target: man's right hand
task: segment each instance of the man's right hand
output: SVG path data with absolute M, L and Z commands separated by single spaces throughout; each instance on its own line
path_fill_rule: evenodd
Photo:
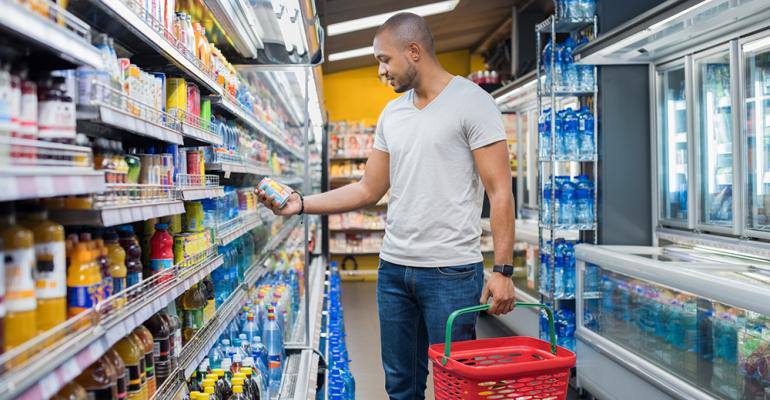
M 257 189 L 256 192 L 261 203 L 276 215 L 283 216 L 289 216 L 298 214 L 301 210 L 302 204 L 299 195 L 296 193 L 292 193 L 286 203 L 282 208 L 278 208 L 278 203 L 275 199 L 275 195 L 268 196 L 263 190 Z M 286 187 L 287 190 L 291 192 L 291 188 Z

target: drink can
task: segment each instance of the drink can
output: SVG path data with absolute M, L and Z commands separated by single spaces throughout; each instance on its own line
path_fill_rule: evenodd
M 201 163 L 200 156 L 200 152 L 195 148 L 188 148 L 186 154 L 187 166 L 187 175 L 200 175 L 200 168 L 201 170 L 200 163 Z
M 167 112 L 178 119 L 182 119 L 187 109 L 187 85 L 185 79 L 181 78 L 166 78 L 166 108 Z
M 270 178 L 266 177 L 259 182 L 258 188 L 265 192 L 268 197 L 275 196 L 275 200 L 278 204 L 278 208 L 283 208 L 288 200 L 291 193 L 286 188 Z

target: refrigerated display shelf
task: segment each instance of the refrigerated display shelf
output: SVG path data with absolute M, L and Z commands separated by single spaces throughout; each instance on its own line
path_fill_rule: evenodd
M 224 189 L 221 185 L 217 187 L 183 187 L 178 189 L 179 199 L 186 201 L 190 201 L 203 199 L 220 197 L 224 196 Z
M 286 144 L 284 140 L 275 132 L 276 128 L 258 120 L 252 113 L 220 94 L 219 96 L 211 96 L 212 104 L 219 107 L 255 130 L 260 132 L 271 140 L 276 145 L 282 148 L 300 160 L 304 159 L 304 155 L 299 148 Z
M 90 209 L 52 210 L 50 213 L 52 219 L 65 225 L 75 225 L 102 226 L 106 227 L 136 222 L 166 216 L 184 213 L 185 211 L 183 201 L 165 201 L 155 203 L 132 205 L 106 207 L 98 209 Z
M 221 246 L 225 246 L 253 229 L 262 225 L 262 221 L 258 213 L 253 213 L 255 214 L 238 217 L 238 222 L 230 229 L 222 233 L 217 233 L 217 243 Z
M 186 137 L 190 138 L 206 143 L 216 145 L 222 145 L 223 141 L 223 138 L 212 131 L 208 129 L 204 129 L 199 126 L 185 122 L 183 122 L 181 126 L 181 133 Z
M 37 47 L 46 49 L 46 52 L 60 60 L 77 65 L 91 67 L 97 69 L 102 69 L 102 59 L 97 49 L 91 43 L 91 31 L 88 25 L 56 4 L 45 1 L 45 6 L 49 7 L 60 23 L 56 22 L 37 13 L 26 7 L 20 2 L 12 0 L 1 0 L 0 27 L 4 30 L 12 33 Z
M 182 268 L 178 266 L 170 270 L 171 275 L 169 280 L 162 282 L 157 277 L 145 280 L 142 287 L 136 290 L 130 288 L 114 296 L 112 301 L 122 298 L 126 303 L 119 307 L 114 303 L 104 307 L 98 306 L 98 311 L 87 311 L 49 331 L 40 335 L 26 344 L 3 355 L 0 359 L 6 371 L 0 378 L 0 398 L 22 398 L 26 400 L 48 399 L 67 383 L 72 380 L 107 351 L 110 347 L 154 314 L 169 304 L 194 284 L 200 281 L 223 263 L 224 256 L 218 255 L 207 258 L 194 266 Z M 99 319 L 99 313 L 105 309 L 111 314 Z M 70 329 L 75 329 L 75 333 L 66 333 Z M 11 363 L 12 369 L 7 367 L 6 363 Z M 14 356 L 21 358 L 15 361 Z M 77 328 L 85 327 L 82 331 Z
M 94 106 L 77 106 L 77 119 L 80 121 L 85 121 L 133 133 L 142 136 L 174 144 L 183 144 L 183 138 L 181 133 L 175 130 L 158 123 L 149 121 L 131 114 L 127 111 L 108 105 L 98 105 Z
M 227 177 L 232 173 L 256 175 L 261 176 L 268 176 L 272 173 L 266 164 L 250 164 L 224 161 L 222 162 L 207 163 L 205 166 L 207 171 L 222 171 Z
M 103 192 L 106 188 L 103 172 L 87 168 L 26 167 L 18 166 L 12 166 L 0 172 L 0 201 L 9 201 L 26 199 L 74 195 Z

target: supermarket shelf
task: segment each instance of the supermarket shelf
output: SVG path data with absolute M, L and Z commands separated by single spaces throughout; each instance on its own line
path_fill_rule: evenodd
M 87 121 L 130 132 L 135 134 L 162 141 L 177 144 L 183 144 L 183 138 L 181 133 L 175 130 L 162 125 L 162 124 L 149 121 L 135 116 L 128 112 L 115 107 L 105 105 L 85 106 L 79 105 L 77 108 L 77 119 L 81 121 Z
M 563 224 L 556 224 L 552 226 L 549 224 L 541 223 L 540 227 L 544 229 L 549 229 L 553 228 L 556 231 L 588 231 L 595 230 L 595 224 L 569 224 L 571 225 Z
M 349 233 L 358 232 L 382 232 L 386 229 L 384 228 L 356 228 L 352 227 L 350 228 L 329 228 L 330 233 L 331 232 L 351 232 Z
M 283 176 L 277 176 L 273 178 L 273 179 L 283 184 L 291 186 L 294 185 L 298 185 L 304 182 L 303 178 L 295 176 L 281 177 Z
M 36 198 L 95 193 L 104 191 L 106 187 L 103 173 L 89 168 L 23 167 L 17 165 L 0 171 L 0 201 L 9 201 Z
M 100 357 L 115 343 L 154 314 L 173 301 L 194 284 L 200 281 L 223 263 L 224 256 L 219 255 L 206 259 L 194 266 L 184 268 L 176 267 L 171 270 L 171 279 L 162 283 L 156 279 L 145 280 L 142 288 L 135 291 L 131 289 L 113 297 L 113 301 L 121 297 L 127 302 L 120 308 L 107 302 L 108 306 L 99 309 L 118 310 L 98 320 L 100 310 L 85 312 L 52 330 L 40 335 L 23 346 L 3 355 L 3 361 L 20 352 L 34 352 L 23 359 L 23 364 L 5 372 L 0 378 L 0 398 L 22 398 L 26 400 L 48 399 L 67 383 L 76 377 L 86 368 Z M 79 326 L 88 326 L 83 330 L 63 336 L 64 332 Z M 46 351 L 35 351 L 44 345 Z M 62 345 L 49 345 L 56 342 Z
M 359 157 L 351 156 L 335 156 L 328 159 L 331 161 L 364 161 L 368 160 L 368 156 Z
M 217 241 L 219 246 L 225 246 L 253 229 L 262 225 L 262 221 L 257 212 L 255 214 L 244 217 L 239 217 L 239 223 L 233 228 L 217 236 Z
M 250 164 L 234 162 L 228 162 L 223 162 L 207 163 L 205 166 L 207 171 L 221 171 L 228 175 L 233 173 L 257 175 L 262 176 L 267 176 L 271 175 L 271 172 L 266 164 L 259 165 L 257 164 Z
M 165 202 L 146 204 L 106 207 L 101 209 L 85 210 L 52 210 L 50 214 L 52 219 L 65 225 L 111 226 L 130 223 L 139 221 L 171 215 L 180 214 L 185 212 L 183 201 L 163 201 Z
M 578 31 L 593 24 L 593 20 L 589 20 L 577 22 L 574 22 L 557 18 L 557 16 L 553 15 L 537 25 L 536 26 L 537 32 L 544 33 L 550 33 L 553 22 L 555 24 L 554 29 L 556 33 L 570 33 Z
M 11 0 L 0 0 L 0 7 L 2 11 L 0 15 L 0 26 L 3 30 L 11 32 L 38 47 L 46 49 L 47 52 L 61 60 L 78 65 L 87 66 L 97 69 L 102 69 L 102 59 L 97 49 L 91 45 L 90 28 L 87 24 L 68 13 L 55 4 L 46 3 L 45 5 L 52 8 L 51 13 L 61 19 L 61 25 L 32 11 L 19 2 Z
M 221 185 L 216 187 L 184 187 L 178 189 L 179 199 L 187 201 L 198 200 L 203 199 L 220 197 L 224 196 L 224 189 Z
M 222 145 L 223 141 L 222 137 L 209 130 L 203 129 L 197 126 L 191 125 L 187 123 L 183 122 L 181 128 L 182 134 L 186 137 L 190 138 L 206 143 L 216 145 Z
M 220 95 L 212 97 L 212 104 L 226 111 L 252 128 L 260 132 L 271 140 L 275 144 L 299 159 L 304 159 L 304 155 L 301 149 L 289 145 L 274 132 L 274 128 L 270 127 L 266 124 L 258 120 L 252 113 L 225 97 Z

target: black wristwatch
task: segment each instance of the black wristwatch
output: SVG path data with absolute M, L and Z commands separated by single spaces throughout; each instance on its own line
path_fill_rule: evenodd
M 514 271 L 514 267 L 511 265 L 495 265 L 493 268 L 493 272 L 497 272 L 502 274 L 503 276 L 510 277 L 512 276 Z

